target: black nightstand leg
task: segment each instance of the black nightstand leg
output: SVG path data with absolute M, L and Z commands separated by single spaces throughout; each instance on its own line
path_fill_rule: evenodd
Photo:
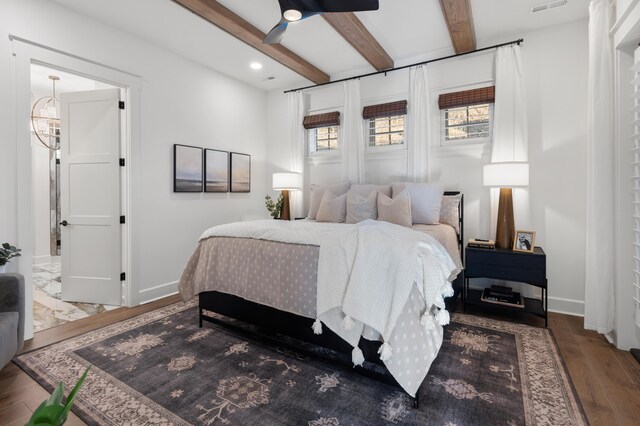
M 544 304 L 545 322 L 545 329 L 548 325 L 548 291 L 546 287 L 544 289 L 543 287 L 544 299 Z

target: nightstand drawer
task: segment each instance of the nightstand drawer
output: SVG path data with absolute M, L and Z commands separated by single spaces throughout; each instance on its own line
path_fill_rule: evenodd
M 467 248 L 466 253 L 465 275 L 471 278 L 478 277 L 500 279 L 523 282 L 534 283 L 541 285 L 546 285 L 546 257 L 544 253 L 541 249 L 537 248 L 534 253 L 524 253 L 514 252 L 510 250 L 492 250 Z

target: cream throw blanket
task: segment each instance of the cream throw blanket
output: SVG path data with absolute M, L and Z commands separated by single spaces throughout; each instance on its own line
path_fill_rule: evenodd
M 432 328 L 437 322 L 443 325 L 448 324 L 449 316 L 445 309 L 444 298 L 454 294 L 450 282 L 457 274 L 459 270 L 441 244 L 431 237 L 404 227 L 384 222 L 369 220 L 356 224 L 354 228 L 337 230 L 322 240 L 319 253 L 318 270 L 317 307 L 318 319 L 355 348 L 352 357 L 355 364 L 361 364 L 363 357 L 357 345 L 365 330 L 369 336 L 371 329 L 380 334 L 384 342 L 380 350 L 381 358 L 384 362 L 392 356 L 393 350 L 388 341 L 415 285 L 426 302 L 426 308 L 421 321 L 427 328 Z M 317 320 L 314 329 L 318 334 L 322 330 Z

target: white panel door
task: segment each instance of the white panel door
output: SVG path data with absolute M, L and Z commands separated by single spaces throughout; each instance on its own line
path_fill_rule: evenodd
M 61 167 L 60 171 L 61 187 L 61 238 L 62 300 L 69 301 L 121 305 L 121 284 L 120 280 L 121 266 L 120 193 L 120 111 L 119 107 L 120 93 L 119 88 L 93 91 L 70 93 L 61 95 L 62 112 L 61 117 Z

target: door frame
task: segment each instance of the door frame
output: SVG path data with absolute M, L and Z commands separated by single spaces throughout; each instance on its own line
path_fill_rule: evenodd
M 121 117 L 121 157 L 125 158 L 126 166 L 121 169 L 120 197 L 122 214 L 126 216 L 126 222 L 122 227 L 122 246 L 121 250 L 122 270 L 128 278 L 122 282 L 122 306 L 131 306 L 135 303 L 131 281 L 133 264 L 131 260 L 132 254 L 132 227 L 135 223 L 131 210 L 132 181 L 136 179 L 136 160 L 141 157 L 136 154 L 140 147 L 132 141 L 140 141 L 140 105 L 142 77 L 131 73 L 22 38 L 10 34 L 15 72 L 16 135 L 17 153 L 17 217 L 18 221 L 17 242 L 22 251 L 22 256 L 17 259 L 18 270 L 25 278 L 25 339 L 33 338 L 33 237 L 32 206 L 33 202 L 31 137 L 29 122 L 31 107 L 31 64 L 35 63 L 107 83 L 119 87 L 126 106 Z

